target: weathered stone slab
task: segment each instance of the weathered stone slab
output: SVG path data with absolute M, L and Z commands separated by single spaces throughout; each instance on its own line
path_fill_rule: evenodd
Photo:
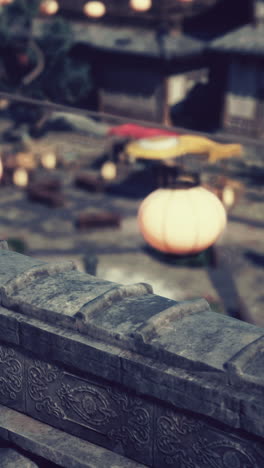
M 23 468 L 37 468 L 37 465 L 28 458 L 22 455 L 17 451 L 13 449 L 9 448 L 0 448 L 0 468 L 12 468 L 16 467 Z
M 237 385 L 243 388 L 251 388 L 251 394 L 248 399 L 242 402 L 241 411 L 241 420 L 243 426 L 253 433 L 262 428 L 264 432 L 264 337 L 261 337 L 245 347 L 226 363 L 226 367 L 228 371 L 230 381 L 233 385 Z M 260 394 L 260 398 L 256 396 Z
M 14 279 L 14 278 L 30 269 L 44 264 L 44 262 L 24 256 L 20 254 L 6 250 L 7 249 L 0 249 L 1 254 L 0 261 L 0 287 L 3 287 L 10 280 Z M 0 290 L 0 298 L 1 296 L 1 288 Z
M 98 382 L 91 378 L 87 379 L 68 373 L 57 367 L 38 360 L 33 361 L 30 359 L 27 366 L 27 388 L 26 399 L 27 411 L 29 415 L 93 442 L 119 453 L 124 454 L 143 463 L 152 464 L 152 442 L 153 438 L 152 425 L 154 408 L 151 403 L 135 395 L 127 393 L 115 385 Z
M 33 259 L 27 259 L 27 269 L 20 265 L 26 257 L 0 250 L 0 343 L 3 357 L 2 374 L 6 383 L 5 357 L 8 352 L 21 353 L 22 370 L 22 396 L 15 397 L 16 408 L 34 417 L 87 440 L 156 468 L 178 462 L 179 450 L 185 451 L 184 444 L 173 442 L 165 442 L 174 449 L 172 459 L 155 446 L 159 427 L 157 420 L 165 418 L 169 429 L 175 424 L 185 428 L 182 410 L 190 411 L 194 419 L 199 421 L 209 416 L 204 437 L 205 442 L 220 423 L 225 425 L 228 440 L 241 436 L 241 440 L 231 447 L 240 447 L 244 454 L 250 441 L 245 432 L 264 437 L 262 375 L 262 329 L 212 312 L 205 300 L 178 302 L 153 294 L 150 286 L 143 283 L 124 286 L 75 271 L 72 264 L 35 264 Z M 217 435 L 210 446 L 228 446 L 226 441 Z M 4 257 L 13 269 L 7 280 L 4 275 Z M 11 402 L 0 394 L 0 402 L 12 407 Z M 247 463 L 242 455 L 236 458 L 233 463 Z M 167 421 L 164 409 L 169 409 L 174 415 Z M 186 452 L 192 465 L 194 453 Z M 259 467 L 259 458 L 252 458 Z M 206 466 L 201 460 L 201 467 Z
M 86 304 L 75 316 L 78 324 L 77 329 L 110 342 L 114 339 L 124 341 L 127 346 L 129 337 L 135 339 L 135 332 L 146 323 L 145 321 L 176 303 L 172 300 L 151 294 L 152 290 L 149 285 L 139 283 L 135 285 L 120 286 L 109 291 L 91 302 Z
M 188 359 L 192 366 L 198 367 L 200 363 L 200 369 L 207 369 L 223 371 L 225 362 L 232 358 L 237 352 L 263 335 L 263 330 L 259 328 L 241 321 L 235 320 L 229 317 L 214 313 L 204 305 L 197 313 L 185 314 L 179 321 L 175 322 L 174 316 L 156 328 L 156 332 L 152 339 L 148 341 L 153 347 L 159 347 L 162 354 L 169 353 L 172 361 L 180 357 Z M 194 302 L 190 308 L 194 311 L 198 304 Z
M 250 383 L 252 387 L 259 387 L 264 391 L 264 336 L 263 336 L 250 343 L 244 347 L 226 363 L 226 367 L 230 373 L 230 381 L 233 382 L 239 383 L 240 385 L 244 383 Z
M 24 384 L 26 383 L 23 381 L 24 373 L 24 357 L 19 350 L 13 348 L 9 346 L 2 345 L 0 341 L 0 403 L 4 404 L 12 408 L 18 409 L 25 412 Z
M 156 438 L 154 449 L 155 468 L 165 467 L 196 467 L 203 468 L 214 467 L 218 468 L 243 467 L 261 468 L 264 460 L 264 446 L 256 441 L 252 443 L 243 438 L 238 435 L 229 433 L 226 427 L 222 426 L 217 428 L 207 423 L 206 421 L 197 419 L 187 413 L 184 413 L 162 408 L 158 408 L 157 413 L 155 430 Z
M 15 277 L 0 287 L 1 303 L 10 309 L 19 311 L 48 322 L 71 328 L 99 339 L 114 343 L 118 340 L 120 345 L 173 365 L 196 367 L 201 370 L 212 369 L 223 371 L 223 364 L 242 348 L 262 335 L 261 330 L 253 326 L 246 325 L 216 314 L 212 314 L 205 301 L 192 301 L 183 305 L 162 297 L 151 295 L 151 288 L 144 284 L 122 286 L 77 272 L 71 262 L 59 265 L 45 264 L 33 267 Z M 177 340 L 174 339 L 177 332 Z
M 48 264 L 40 263 L 30 268 L 28 263 L 28 269 L 12 270 L 12 278 L 8 277 L 8 281 L 2 281 L 0 276 L 0 294 L 1 304 L 10 309 L 18 311 L 39 319 L 53 323 L 57 322 L 62 326 L 70 326 L 75 329 L 75 315 L 82 318 L 82 324 L 77 325 L 80 329 L 84 328 L 88 311 L 94 313 L 106 309 L 113 303 L 121 300 L 126 297 L 133 296 L 138 296 L 151 293 L 153 289 L 148 285 L 142 284 L 127 286 L 121 286 L 111 282 L 99 279 L 93 276 L 77 272 L 75 266 L 70 262 L 66 262 L 59 264 Z M 15 257 L 16 263 L 20 262 Z
M 8 250 L 8 245 L 6 241 L 4 240 L 0 240 L 0 249 L 4 250 Z
M 0 437 L 12 442 L 23 449 L 42 457 L 47 460 L 66 468 L 140 468 L 145 466 L 125 457 L 71 435 L 40 422 L 6 407 L 0 405 Z
M 11 344 L 19 345 L 19 318 L 16 313 L 9 311 L 6 309 L 0 306 L 0 324 L 1 322 L 0 331 L 0 342 L 5 341 Z
M 151 403 L 135 395 L 126 393 L 115 385 L 98 382 L 93 379 L 85 379 L 67 372 L 57 367 L 38 360 L 29 360 L 27 368 L 27 389 L 26 397 L 27 411 L 29 415 L 95 443 L 101 445 L 118 453 L 125 454 L 143 463 L 152 464 L 152 442 L 153 438 L 152 429 L 153 413 L 154 409 Z

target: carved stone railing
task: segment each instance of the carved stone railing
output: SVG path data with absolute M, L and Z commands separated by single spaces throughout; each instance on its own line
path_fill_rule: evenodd
M 178 302 L 153 294 L 150 286 L 146 284 L 124 286 L 76 271 L 73 263 L 50 264 L 6 250 L 3 242 L 0 251 L 0 404 L 0 437 L 4 437 L 8 431 L 1 430 L 1 415 L 10 408 L 74 436 L 136 461 L 131 467 L 144 465 L 157 468 L 176 467 L 196 468 L 263 467 L 264 463 L 264 333 L 262 329 L 211 311 L 205 299 Z

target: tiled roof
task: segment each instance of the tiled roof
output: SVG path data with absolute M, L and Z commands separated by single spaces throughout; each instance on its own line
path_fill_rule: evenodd
M 86 44 L 93 48 L 99 49 L 103 51 L 109 51 L 113 52 L 147 56 L 152 57 L 164 57 L 169 60 L 176 58 L 202 54 L 205 48 L 205 42 L 201 40 L 192 38 L 186 35 L 180 33 L 174 36 L 165 35 L 163 46 L 157 35 L 154 31 L 138 28 L 120 26 L 116 27 L 111 25 L 79 23 L 72 23 L 72 27 L 76 42 Z M 41 36 L 42 24 L 38 19 L 34 24 L 34 36 Z
M 264 55 L 264 25 L 259 25 L 255 27 L 254 25 L 248 25 L 226 34 L 219 38 L 211 42 L 210 49 L 217 50 L 224 52 L 228 52 L 247 53 L 255 55 Z

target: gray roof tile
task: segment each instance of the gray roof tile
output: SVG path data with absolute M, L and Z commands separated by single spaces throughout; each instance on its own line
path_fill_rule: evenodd
M 217 39 L 211 42 L 210 49 L 217 50 L 224 52 L 228 52 L 247 53 L 255 55 L 264 55 L 264 25 L 261 24 L 257 26 L 249 25 L 245 26 L 228 33 Z
M 186 35 L 180 33 L 179 35 L 173 36 L 166 35 L 164 41 L 164 50 L 163 52 L 157 36 L 154 31 L 145 29 L 122 26 L 116 27 L 116 26 L 101 24 L 90 24 L 78 22 L 72 24 L 72 26 L 76 42 L 86 44 L 93 48 L 99 49 L 103 51 L 108 51 L 122 53 L 141 55 L 152 57 L 157 57 L 164 56 L 169 59 L 191 55 L 199 55 L 205 50 L 205 42 L 201 40 L 192 38 Z M 37 38 L 41 36 L 42 23 L 39 19 L 34 22 L 34 34 Z

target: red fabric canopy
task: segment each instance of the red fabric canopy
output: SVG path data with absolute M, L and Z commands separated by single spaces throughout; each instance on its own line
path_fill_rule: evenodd
M 139 125 L 133 124 L 127 123 L 129 124 L 124 124 L 112 127 L 110 129 L 108 133 L 111 135 L 124 136 L 136 139 L 145 138 L 162 135 L 179 136 L 179 133 L 172 131 L 155 128 L 145 127 Z

